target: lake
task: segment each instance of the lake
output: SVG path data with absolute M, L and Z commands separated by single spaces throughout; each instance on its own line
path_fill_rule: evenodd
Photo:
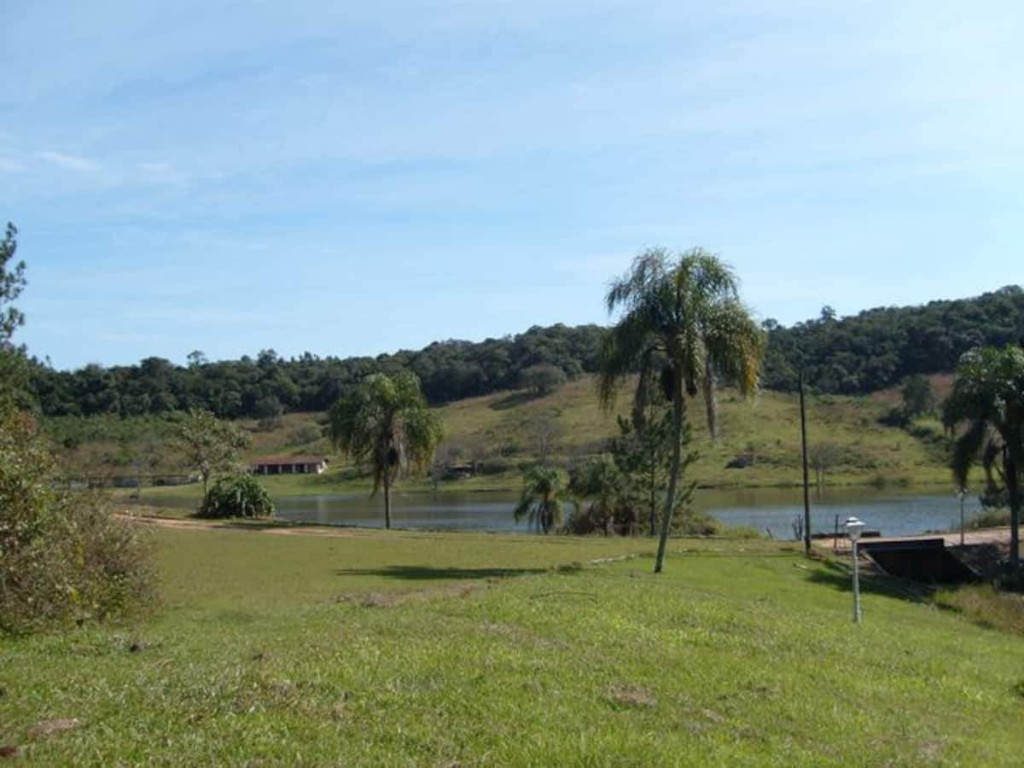
M 883 490 L 857 489 L 830 489 L 822 498 L 812 493 L 811 532 L 832 532 L 838 515 L 840 523 L 850 516 L 856 516 L 885 536 L 913 535 L 929 531 L 953 529 L 959 525 L 959 501 L 953 493 Z M 399 528 L 493 531 L 530 533 L 527 524 L 515 524 L 512 513 L 517 496 L 507 493 L 445 493 L 394 494 L 392 508 L 393 526 Z M 802 496 L 799 488 L 764 488 L 760 489 L 697 490 L 694 505 L 729 526 L 747 526 L 770 533 L 775 539 L 793 539 L 793 519 L 802 515 Z M 286 520 L 335 525 L 378 527 L 383 526 L 383 500 L 362 494 L 289 497 L 275 499 L 278 517 Z M 972 495 L 965 499 L 966 518 L 970 519 L 980 511 L 979 499 Z

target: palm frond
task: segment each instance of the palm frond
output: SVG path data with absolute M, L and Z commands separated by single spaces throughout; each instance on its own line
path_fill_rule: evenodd
M 708 363 L 724 378 L 737 386 L 742 394 L 746 396 L 755 392 L 759 383 L 761 367 L 766 348 L 766 335 L 754 319 L 749 309 L 737 298 L 727 298 L 708 310 L 704 327 L 704 338 L 708 356 Z

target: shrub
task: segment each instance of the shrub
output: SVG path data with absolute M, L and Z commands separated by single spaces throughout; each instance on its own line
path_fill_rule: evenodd
M 76 493 L 64 488 L 51 457 L 37 433 L 32 419 L 24 414 L 10 413 L 0 417 L 0 632 L 21 633 L 123 615 L 146 605 L 153 597 L 150 550 L 135 527 L 112 517 L 104 498 L 96 494 Z
M 724 527 L 709 514 L 689 508 L 677 513 L 672 529 L 674 534 L 692 536 L 711 536 L 720 534 Z
M 996 527 L 1004 527 L 1010 525 L 1010 513 L 1009 509 L 986 509 L 967 522 L 967 527 L 971 529 L 980 529 Z
M 273 515 L 275 506 L 266 491 L 252 475 L 245 473 L 239 473 L 219 479 L 209 490 L 197 515 L 206 518 L 262 517 Z
M 291 432 L 290 439 L 291 444 L 302 445 L 314 442 L 324 437 L 322 428 L 314 424 L 305 424 Z
M 565 373 L 560 367 L 550 364 L 539 364 L 530 366 L 522 370 L 520 374 L 520 385 L 524 388 L 531 390 L 538 396 L 544 396 L 559 390 L 568 381 Z

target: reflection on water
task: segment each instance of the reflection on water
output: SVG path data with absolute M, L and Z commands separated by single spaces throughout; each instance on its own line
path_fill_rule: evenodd
M 830 532 L 848 516 L 855 515 L 885 535 L 910 535 L 954 528 L 959 525 L 959 501 L 955 494 L 890 491 L 859 488 L 830 490 L 822 499 L 812 495 L 811 532 Z M 506 493 L 446 493 L 436 494 L 400 494 L 393 497 L 392 514 L 394 527 L 528 532 L 526 523 L 515 524 L 512 513 L 517 496 Z M 802 494 L 799 488 L 697 490 L 694 505 L 729 526 L 749 526 L 779 539 L 793 539 L 793 520 L 802 514 Z M 283 519 L 324 524 L 376 527 L 383 525 L 383 502 L 381 497 L 370 499 L 367 494 L 284 497 L 277 500 L 278 514 Z M 965 499 L 966 518 L 971 519 L 981 508 L 974 496 Z

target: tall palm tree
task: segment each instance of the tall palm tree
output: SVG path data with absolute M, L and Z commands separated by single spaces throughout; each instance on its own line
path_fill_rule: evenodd
M 643 411 L 653 378 L 659 376 L 665 393 L 672 405 L 672 460 L 654 573 L 661 572 L 683 464 L 682 447 L 687 428 L 686 397 L 693 397 L 703 390 L 711 433 L 718 431 L 714 391 L 717 376 L 735 383 L 745 396 L 757 389 L 765 345 L 763 333 L 738 295 L 738 281 L 732 270 L 715 255 L 698 248 L 676 255 L 662 248 L 647 250 L 636 257 L 629 272 L 613 283 L 605 299 L 609 312 L 622 311 L 617 323 L 606 337 L 602 349 L 599 393 L 603 404 L 610 408 L 619 385 L 628 376 L 639 371 L 639 380 L 634 397 L 634 413 Z
M 514 517 L 517 522 L 524 518 L 545 535 L 562 519 L 564 491 L 562 479 L 556 469 L 539 464 L 530 467 L 524 471 L 524 484 L 518 504 L 514 509 Z
M 374 477 L 373 495 L 383 487 L 385 503 L 385 528 L 391 528 L 391 490 L 403 469 L 410 467 L 421 469 L 429 464 L 442 434 L 441 422 L 428 408 L 417 377 L 410 372 L 401 372 L 391 376 L 381 373 L 367 376 L 356 389 L 338 399 L 331 410 L 328 434 L 333 444 L 357 463 L 369 469 Z
M 1011 513 L 1010 567 L 1014 575 L 1019 575 L 1020 555 L 1019 525 L 1024 481 L 1024 349 L 1015 345 L 1000 349 L 990 347 L 970 349 L 960 360 L 953 390 L 944 407 L 944 421 L 948 429 L 962 429 L 954 444 L 951 465 L 959 487 L 965 486 L 970 468 L 980 459 L 991 486 L 998 477 L 1006 489 Z

